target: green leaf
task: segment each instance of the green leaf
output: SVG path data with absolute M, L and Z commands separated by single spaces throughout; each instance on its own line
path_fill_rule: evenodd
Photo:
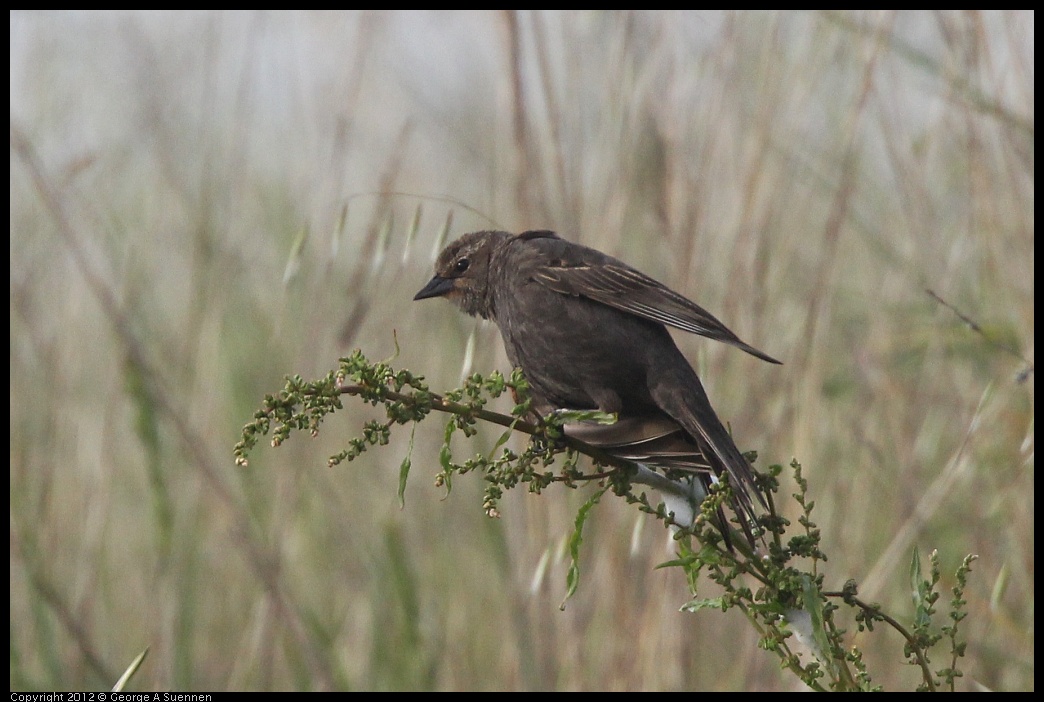
M 688 557 L 669 560 L 656 565 L 654 569 L 659 569 L 671 567 L 686 567 L 699 562 L 698 556 L 690 556 Z
M 149 652 L 149 648 L 147 646 L 131 663 L 112 688 L 111 692 L 115 693 L 122 691 L 127 683 L 139 668 Z
M 407 454 L 404 458 L 400 466 L 398 488 L 397 494 L 401 510 L 405 505 L 404 495 L 408 477 L 411 467 L 411 459 L 414 442 L 416 423 L 414 423 L 410 438 Z
M 910 575 L 911 595 L 915 609 L 914 618 L 914 625 L 918 628 L 926 627 L 930 622 L 930 610 L 931 604 L 926 598 L 929 589 L 928 584 L 922 577 L 921 562 L 918 549 L 914 547 L 910 569 Z
M 690 612 L 697 612 L 703 609 L 712 609 L 721 610 L 724 605 L 724 599 L 720 598 L 697 598 L 690 601 L 683 605 L 679 611 Z
M 1010 575 L 1010 569 L 1007 561 L 1005 561 L 999 570 L 993 586 L 991 590 L 990 600 L 989 601 L 991 610 L 996 611 L 999 609 L 1002 598 L 1007 589 Z
M 591 510 L 599 501 L 601 497 L 609 489 L 608 485 L 595 493 L 578 511 L 574 526 L 574 530 L 570 538 L 569 547 L 571 562 L 567 574 L 567 592 L 560 606 L 560 610 L 564 610 L 566 601 L 572 597 L 578 586 L 580 574 L 579 563 L 579 551 L 582 540 L 582 532 L 583 526 Z
M 921 566 L 918 548 L 914 547 L 911 561 L 909 574 L 910 580 L 911 590 L 913 594 L 915 605 L 916 603 L 916 596 L 920 589 L 922 580 L 921 573 Z
M 555 418 L 560 419 L 563 424 L 582 421 L 593 422 L 603 425 L 610 425 L 614 424 L 618 421 L 618 417 L 616 413 L 607 413 L 596 410 L 559 410 L 554 413 Z
M 503 432 L 487 456 L 488 460 L 493 460 L 499 449 L 504 446 L 514 433 L 514 425 Z
M 827 634 L 823 606 L 823 598 L 820 591 L 813 578 L 803 572 L 801 576 L 802 590 L 802 601 L 803 609 L 810 615 L 810 620 L 813 652 L 824 665 L 829 665 L 833 671 L 835 667 L 831 654 L 831 645 Z
M 455 430 L 455 424 L 452 420 L 447 423 L 444 434 L 444 442 L 440 450 L 439 458 L 441 466 L 443 470 L 444 482 L 446 489 L 446 495 L 448 496 L 452 489 L 452 452 L 450 447 L 450 443 L 452 435 Z

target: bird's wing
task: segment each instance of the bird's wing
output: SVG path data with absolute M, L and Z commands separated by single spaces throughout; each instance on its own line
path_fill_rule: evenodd
M 591 422 L 567 423 L 563 428 L 566 435 L 603 450 L 614 456 L 665 468 L 675 468 L 685 472 L 712 474 L 714 469 L 699 444 L 692 441 L 681 426 L 666 415 L 639 416 L 626 416 L 609 425 Z
M 589 263 L 540 266 L 534 273 L 533 278 L 550 289 L 562 294 L 585 297 L 628 313 L 735 346 L 763 360 L 777 364 L 781 362 L 742 341 L 709 312 L 655 280 L 628 266 L 619 263 L 599 262 Z
M 709 458 L 705 449 L 706 441 L 693 440 L 679 424 L 664 414 L 639 417 L 622 417 L 616 423 L 608 425 L 586 422 L 566 424 L 563 428 L 566 435 L 601 449 L 614 456 L 635 462 L 647 470 L 652 466 L 662 470 L 697 474 L 692 478 L 699 481 L 704 497 L 709 491 L 710 485 L 721 470 L 719 457 Z M 733 484 L 734 493 L 737 497 L 741 528 L 752 546 L 756 543 L 749 524 L 756 518 L 749 495 L 751 477 L 749 464 L 740 456 L 745 473 L 741 472 Z M 731 551 L 732 540 L 724 511 L 719 507 L 717 511 L 720 531 Z M 665 476 L 658 479 L 667 483 L 682 484 Z M 764 502 L 755 484 L 754 493 L 760 501 Z M 699 497 L 693 509 L 697 510 L 703 498 Z M 683 520 L 687 525 L 692 523 L 692 517 Z M 669 493 L 660 488 L 666 500 Z M 635 478 L 635 482 L 645 482 L 639 478 Z

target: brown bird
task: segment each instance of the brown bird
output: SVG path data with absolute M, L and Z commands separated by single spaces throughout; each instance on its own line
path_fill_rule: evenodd
M 680 524 L 691 524 L 694 510 L 712 477 L 728 472 L 743 530 L 750 539 L 749 522 L 755 516 L 753 500 L 766 505 L 751 468 L 716 415 L 696 373 L 675 344 L 665 324 L 727 343 L 771 363 L 780 362 L 745 343 L 706 310 L 619 260 L 591 248 L 561 239 L 551 231 L 529 231 L 516 235 L 500 231 L 470 232 L 448 245 L 437 258 L 434 277 L 415 295 L 414 300 L 443 296 L 451 300 L 465 312 L 497 323 L 511 364 L 521 368 L 531 388 L 535 408 L 542 413 L 560 409 L 595 409 L 620 416 L 613 425 L 576 424 L 567 426 L 567 433 L 620 457 L 661 468 L 670 475 L 698 473 L 698 484 L 662 478 L 642 464 L 637 480 L 654 486 L 675 499 L 666 501 Z

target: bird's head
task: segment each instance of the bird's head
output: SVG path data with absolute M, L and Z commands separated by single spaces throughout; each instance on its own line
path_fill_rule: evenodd
M 499 246 L 513 236 L 505 232 L 482 231 L 467 234 L 452 242 L 439 254 L 435 267 L 435 275 L 412 299 L 417 300 L 443 296 L 455 303 L 465 313 L 490 319 L 494 317 L 493 299 L 489 278 L 489 274 L 494 253 Z

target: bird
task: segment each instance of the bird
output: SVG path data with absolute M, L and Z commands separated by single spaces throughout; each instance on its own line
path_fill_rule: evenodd
M 434 275 L 413 300 L 443 297 L 456 304 L 462 312 L 494 322 L 499 328 L 510 364 L 521 369 L 529 385 L 534 409 L 543 414 L 563 410 L 594 410 L 617 415 L 617 423 L 605 425 L 582 422 L 565 425 L 566 434 L 639 465 L 635 480 L 659 488 L 678 526 L 690 526 L 711 483 L 727 473 L 734 497 L 733 508 L 752 546 L 751 524 L 757 515 L 755 502 L 766 507 L 753 470 L 714 411 L 702 383 L 668 331 L 669 326 L 731 345 L 773 365 L 781 362 L 746 343 L 704 308 L 615 257 L 563 238 L 548 229 L 515 233 L 487 230 L 468 233 L 447 245 L 437 257 Z M 729 544 L 727 524 L 718 525 Z M 699 478 L 678 480 L 679 475 Z

